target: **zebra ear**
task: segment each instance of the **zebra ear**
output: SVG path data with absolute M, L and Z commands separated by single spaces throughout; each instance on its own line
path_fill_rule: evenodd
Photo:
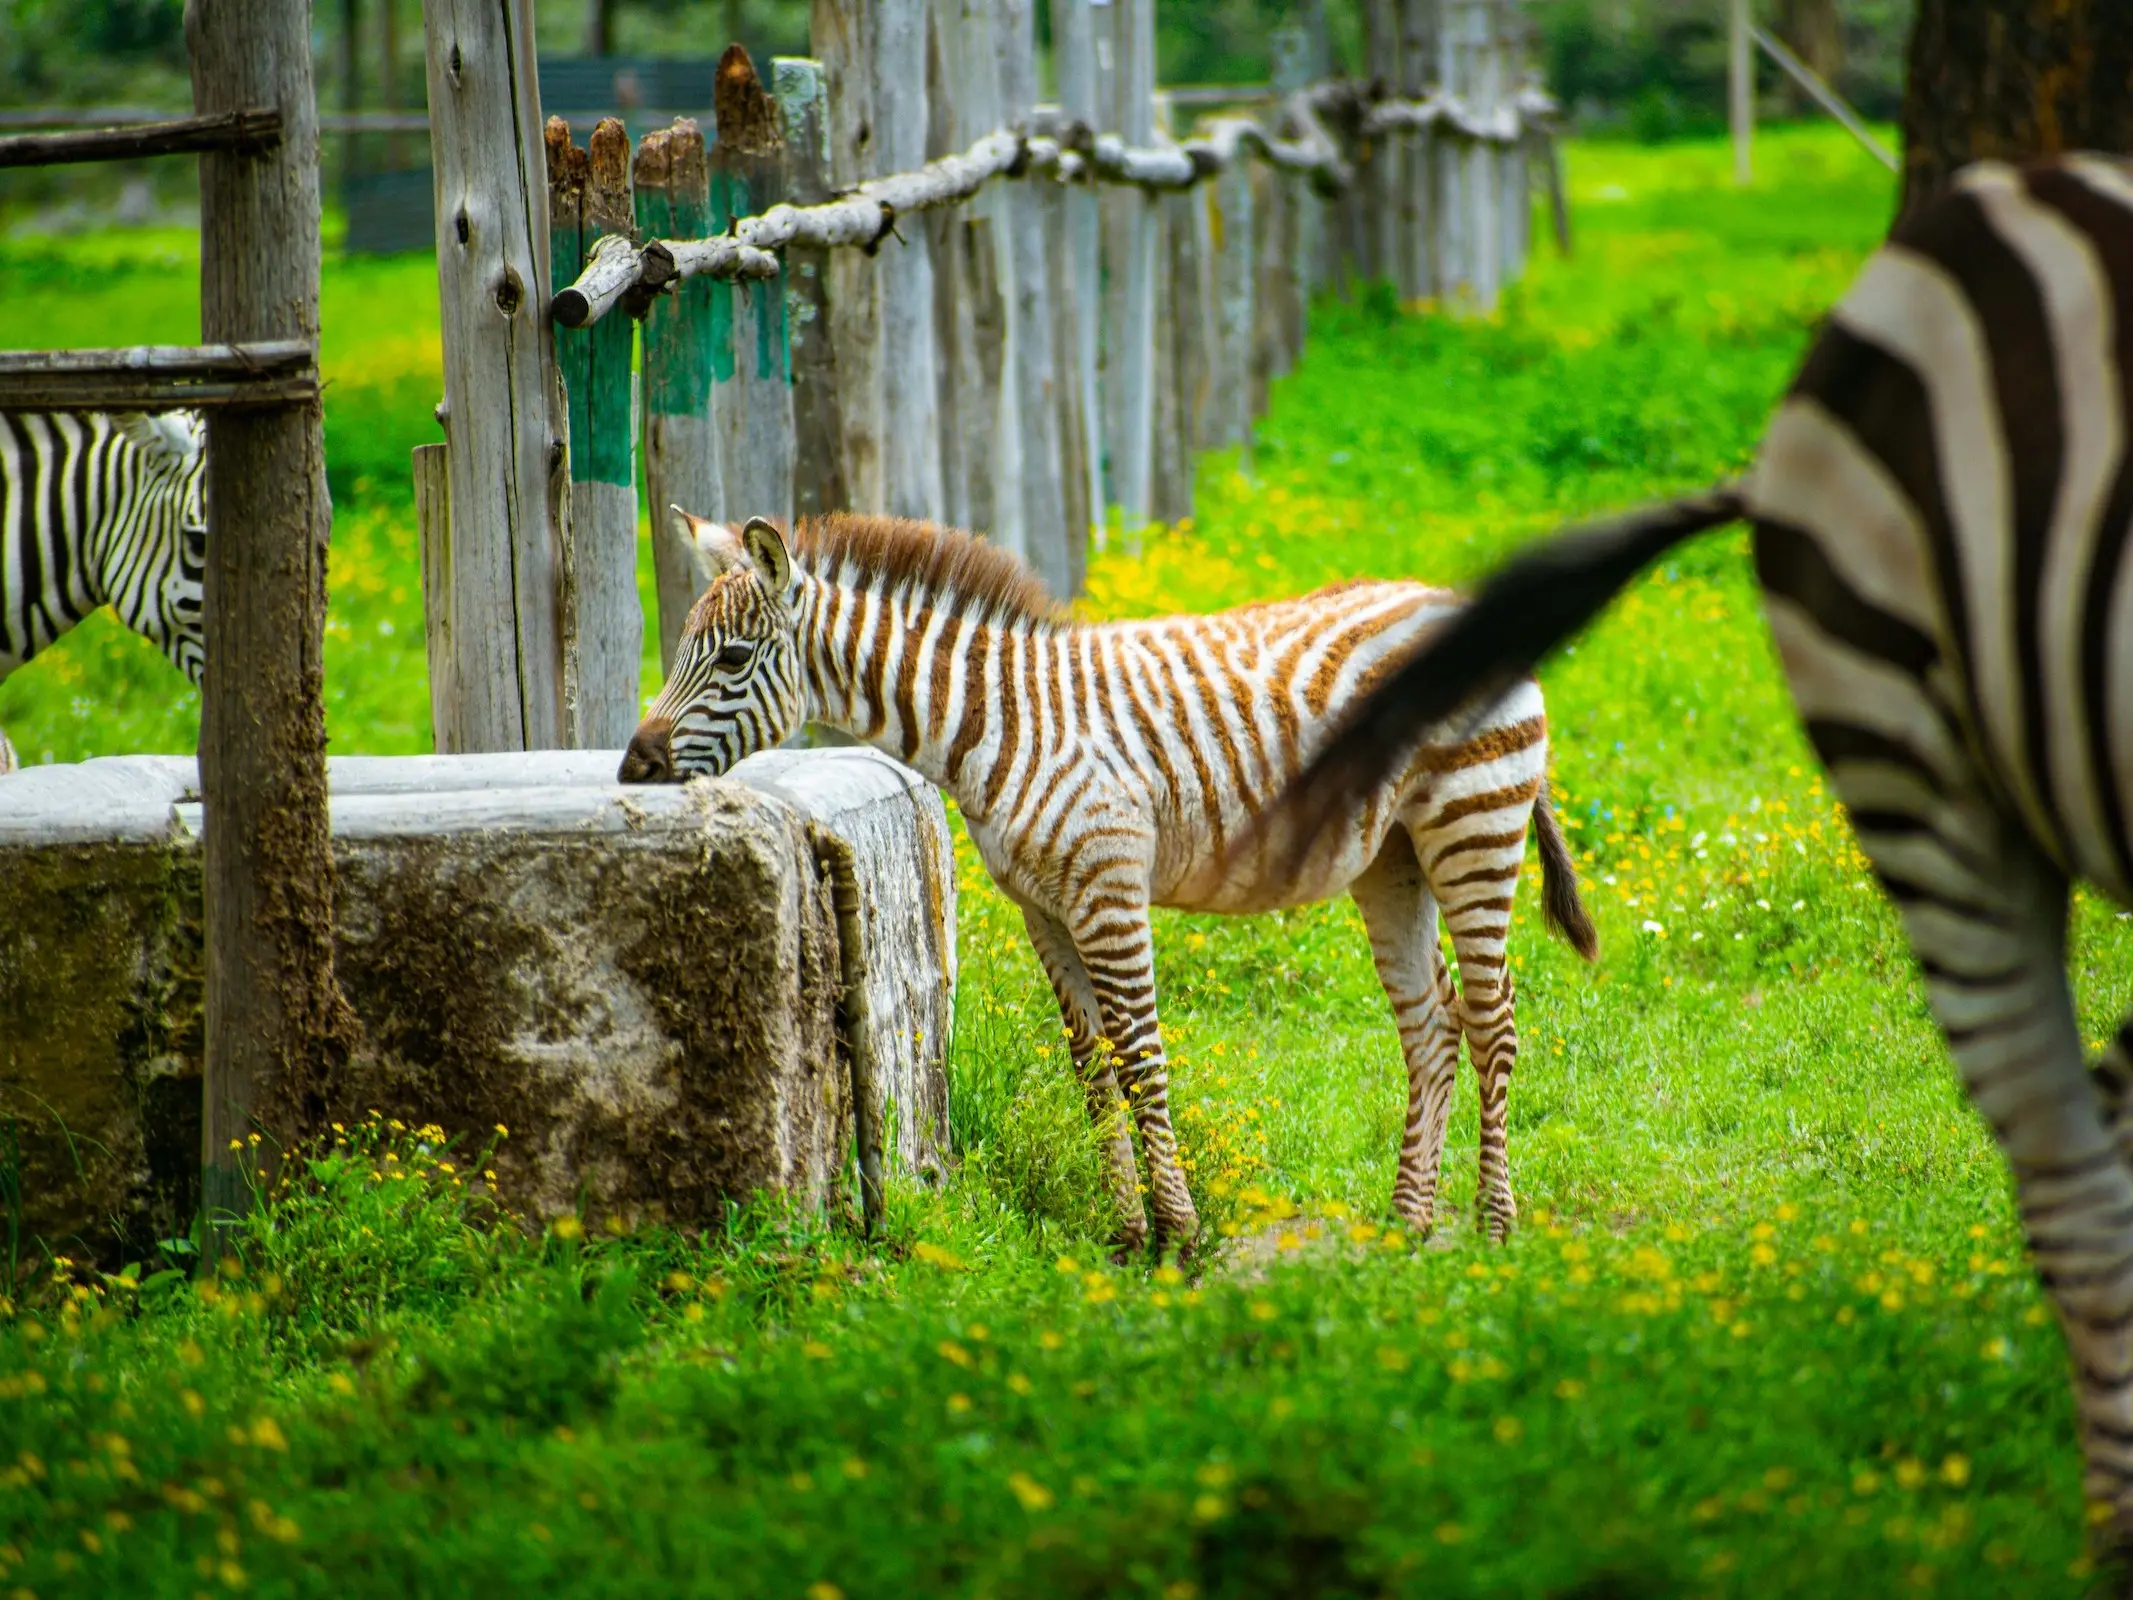
M 741 544 L 731 528 L 722 523 L 693 515 L 678 505 L 669 505 L 671 524 L 677 541 L 687 553 L 698 593 L 709 587 L 719 576 L 737 566 L 745 559 Z
M 189 413 L 135 413 L 123 413 L 118 419 L 120 431 L 135 446 L 151 454 L 164 456 L 177 465 L 189 464 L 199 451 L 201 444 L 197 422 Z
M 742 530 L 741 541 L 748 558 L 753 562 L 772 591 L 781 596 L 787 592 L 792 580 L 790 555 L 782 534 L 772 522 L 762 517 L 751 517 Z

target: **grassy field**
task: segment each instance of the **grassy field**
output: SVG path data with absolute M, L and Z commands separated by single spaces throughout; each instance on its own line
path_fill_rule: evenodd
M 597 1215 L 533 1239 L 495 1221 L 478 1175 L 493 1131 L 354 1127 L 258 1217 L 241 1271 L 201 1283 L 148 1261 L 119 1282 L 30 1260 L 0 1335 L 0 1593 L 413 1595 L 468 1591 L 758 1596 L 1260 1595 L 2079 1594 L 2088 1571 L 2062 1348 L 2021 1257 L 2001 1164 L 1946 1067 L 1892 915 L 1874 893 L 1790 716 L 1736 535 L 1671 560 L 1547 673 L 1559 792 L 1604 944 L 1592 970 L 1545 937 L 1529 891 L 1513 939 L 1525 1047 L 1509 1110 L 1522 1231 L 1492 1251 L 1461 1215 L 1424 1248 L 1384 1225 L 1404 1090 L 1396 1041 L 1347 904 L 1255 920 L 1159 917 L 1159 969 L 1184 1153 L 1219 1243 L 1202 1278 L 1106 1266 L 1097 1168 L 1043 981 L 1010 911 L 965 852 L 953 1118 L 960 1163 L 941 1191 L 895 1190 L 885 1240 L 758 1206 L 713 1238 L 613 1233 Z M 1101 615 L 1213 607 L 1365 572 L 1459 581 L 1565 516 L 1703 482 L 1743 464 L 1810 331 L 1886 224 L 1891 183 L 1839 134 L 1809 129 L 1763 140 L 1755 192 L 1734 193 L 1719 145 L 1574 147 L 1575 261 L 1544 256 L 1494 320 L 1403 314 L 1386 301 L 1318 308 L 1306 361 L 1276 390 L 1249 479 L 1231 457 L 1202 465 L 1197 521 L 1096 558 L 1087 609 Z M 405 466 L 438 391 L 434 328 L 364 338 L 366 308 L 426 306 L 426 263 L 331 268 L 325 350 L 336 519 L 328 724 L 337 750 L 415 751 L 427 744 L 417 575 Z M 0 687 L 0 718 L 28 760 L 190 745 L 197 705 L 146 647 L 99 623 Z M 189 335 L 184 262 L 140 269 L 93 242 L 64 257 L 9 247 L 0 276 L 26 343 Z M 2085 1028 L 2094 1039 L 2133 998 L 2128 930 L 2109 907 L 2082 903 L 2072 939 Z M 1447 1169 L 1462 1214 L 1474 1187 L 1472 1104 L 1454 1117 Z

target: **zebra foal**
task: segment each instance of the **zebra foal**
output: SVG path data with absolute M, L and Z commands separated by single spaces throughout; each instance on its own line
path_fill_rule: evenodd
M 152 641 L 198 687 L 204 666 L 202 615 L 205 547 L 202 426 L 193 414 L 0 413 L 0 681 L 102 605 L 110 604 L 124 624 Z M 14 752 L 0 733 L 0 774 L 15 766 Z
M 2120 1547 L 2133 1545 L 2133 1018 L 2097 1061 L 2085 1063 L 2064 964 L 2070 885 L 2080 879 L 2133 906 L 2133 447 L 2133 165 L 2092 156 L 2026 168 L 1976 165 L 1875 254 L 1813 345 L 1742 484 L 1567 535 L 1513 559 L 1415 656 L 1381 683 L 1263 823 L 1254 843 L 1302 862 L 1340 843 L 1339 824 L 1457 703 L 1524 676 L 1658 554 L 1694 534 L 1746 516 L 1769 621 L 1798 710 L 1880 881 L 1900 909 L 1937 1020 L 1968 1090 L 2004 1149 L 2032 1254 L 2070 1345 L 2090 1499 L 2108 1507 Z
M 961 534 L 893 519 L 838 516 L 801 521 L 791 542 L 762 518 L 740 530 L 686 518 L 708 567 L 719 574 L 689 615 L 668 682 L 635 734 L 619 775 L 625 783 L 722 773 L 813 719 L 847 730 L 905 762 L 954 796 L 989 873 L 1017 905 L 1058 1000 L 1121 1218 L 1120 1250 L 1138 1249 L 1149 1234 L 1130 1135 L 1117 1110 L 1122 1088 L 1148 1164 L 1157 1243 L 1194 1244 L 1198 1217 L 1176 1157 L 1153 973 L 1151 906 L 1243 913 L 1352 894 L 1399 1030 L 1410 1088 L 1393 1205 L 1417 1229 L 1433 1226 L 1443 1138 L 1463 1033 L 1480 1081 L 1480 1208 L 1498 1240 L 1516 1218 L 1505 1153 L 1504 1106 L 1517 1044 L 1505 941 L 1529 820 L 1539 836 L 1548 920 L 1590 959 L 1595 941 L 1546 789 L 1547 729 L 1537 684 L 1509 685 L 1459 736 L 1428 742 L 1376 787 L 1352 829 L 1308 877 L 1294 880 L 1259 863 L 1223 866 L 1224 849 L 1321 743 L 1346 703 L 1424 637 L 1452 608 L 1449 594 L 1410 583 L 1358 583 L 1211 616 L 1088 625 L 1067 618 L 1013 559 Z M 1440 954 L 1439 910 L 1459 960 L 1456 991 Z

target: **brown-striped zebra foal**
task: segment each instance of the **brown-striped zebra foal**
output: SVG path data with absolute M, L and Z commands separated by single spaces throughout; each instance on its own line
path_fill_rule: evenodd
M 714 580 L 689 616 L 667 685 L 635 734 L 620 773 L 626 783 L 722 773 L 813 719 L 850 731 L 910 765 L 954 796 L 990 874 L 1017 905 L 1058 998 L 1122 1218 L 1121 1249 L 1138 1248 L 1148 1237 L 1130 1136 L 1116 1111 L 1122 1084 L 1149 1166 L 1158 1242 L 1192 1246 L 1198 1219 L 1175 1153 L 1153 975 L 1150 906 L 1241 913 L 1315 901 L 1347 889 L 1360 909 L 1399 1030 L 1411 1088 L 1393 1206 L 1414 1227 L 1429 1229 L 1462 1029 L 1475 1063 L 1480 1091 L 1479 1206 L 1497 1240 L 1516 1218 L 1505 1154 L 1505 1099 L 1517 1045 L 1505 941 L 1530 816 L 1541 844 L 1547 917 L 1589 959 L 1595 941 L 1546 792 L 1546 724 L 1537 684 L 1518 683 L 1452 741 L 1425 744 L 1307 880 L 1217 864 L 1227 844 L 1320 746 L 1348 699 L 1383 675 L 1451 606 L 1451 595 L 1410 583 L 1358 583 L 1210 616 L 1089 625 L 1068 619 L 1013 559 L 963 534 L 891 519 L 834 516 L 801 522 L 792 547 L 762 518 L 741 530 L 686 518 Z M 1438 945 L 1440 907 L 1457 955 L 1462 992 L 1455 992 Z

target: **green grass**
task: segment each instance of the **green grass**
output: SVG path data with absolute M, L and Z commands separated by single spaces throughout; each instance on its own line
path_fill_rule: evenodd
M 1044 985 L 1012 914 L 965 853 L 953 1110 L 960 1163 L 940 1192 L 895 1188 L 883 1241 L 761 1204 L 709 1239 L 502 1227 L 479 1199 L 479 1152 L 425 1155 L 415 1134 L 363 1128 L 257 1217 L 242 1273 L 221 1283 L 34 1273 L 0 1339 L 0 1582 L 48 1594 L 367 1594 L 1068 1595 L 2073 1594 L 2082 1590 L 2082 1509 L 2061 1345 L 2022 1261 L 2001 1164 L 1948 1071 L 1892 915 L 1871 890 L 1790 716 L 1737 537 L 1697 545 L 1648 579 L 1547 674 L 1560 794 L 1604 943 L 1596 970 L 1545 938 L 1528 894 L 1512 939 L 1525 1045 L 1510 1104 L 1513 1173 L 1527 1224 L 1498 1252 L 1460 1222 L 1428 1249 L 1382 1232 L 1401 1106 L 1399 1051 L 1346 904 L 1247 921 L 1164 915 L 1156 934 L 1183 1149 L 1221 1248 L 1201 1282 L 1102 1264 L 1100 1183 Z M 1756 191 L 1733 193 L 1719 145 L 1574 147 L 1575 260 L 1548 254 L 1491 321 L 1404 315 L 1382 301 L 1318 308 L 1306 360 L 1275 392 L 1249 480 L 1228 457 L 1202 466 L 1197 522 L 1097 558 L 1089 607 L 1103 613 L 1214 606 L 1363 572 L 1459 581 L 1565 516 L 1703 482 L 1742 465 L 1810 332 L 1886 223 L 1891 184 L 1837 132 L 1805 129 L 1760 140 Z M 334 268 L 327 287 L 328 414 L 338 504 L 329 721 L 338 749 L 419 750 L 427 740 L 404 448 L 428 435 L 435 374 L 398 345 L 364 340 L 363 307 L 427 308 L 427 267 Z M 187 745 L 194 718 L 167 669 L 104 629 L 0 685 L 0 717 L 29 758 Z M 29 327 L 183 337 L 184 295 L 120 268 L 88 290 L 63 261 L 7 256 L 0 276 Z M 2133 943 L 2111 909 L 2083 902 L 2072 946 L 2091 1038 L 2133 1000 Z M 1447 1154 L 1453 1199 L 1471 1204 L 1475 1121 L 1461 1104 Z

